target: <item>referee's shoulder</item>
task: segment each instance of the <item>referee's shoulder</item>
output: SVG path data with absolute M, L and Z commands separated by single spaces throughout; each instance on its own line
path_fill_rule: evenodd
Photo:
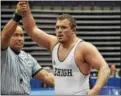
M 28 53 L 23 50 L 21 50 L 21 52 L 23 55 L 32 56 L 32 55 Z

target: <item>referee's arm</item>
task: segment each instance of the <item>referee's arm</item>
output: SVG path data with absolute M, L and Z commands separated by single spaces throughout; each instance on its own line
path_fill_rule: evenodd
M 1 48 L 2 50 L 7 49 L 10 39 L 14 33 L 18 24 L 17 22 L 12 19 L 5 25 L 5 26 L 2 31 L 1 40 Z

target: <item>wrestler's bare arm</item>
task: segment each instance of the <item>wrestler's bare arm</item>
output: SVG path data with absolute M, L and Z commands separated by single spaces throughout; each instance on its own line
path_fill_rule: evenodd
M 55 36 L 47 34 L 47 33 L 42 30 L 38 28 L 33 17 L 31 13 L 31 8 L 30 10 L 28 2 L 24 3 L 23 1 L 23 4 L 19 4 L 20 2 L 18 4 L 19 6 L 18 5 L 17 10 L 21 9 L 23 9 L 18 7 L 21 7 L 22 7 L 26 9 L 27 11 L 22 13 L 24 14 L 22 21 L 23 19 L 24 30 L 25 28 L 25 30 L 32 39 L 40 45 L 44 46 L 46 48 L 51 52 L 53 47 L 57 41 L 57 38 Z
M 85 42 L 84 46 L 84 50 L 83 53 L 84 51 L 84 56 L 86 60 L 90 65 L 99 70 L 97 80 L 95 86 L 90 90 L 88 94 L 91 95 L 95 94 L 99 94 L 100 91 L 104 86 L 108 79 L 110 75 L 110 70 L 108 65 L 104 59 L 95 46 L 89 43 Z

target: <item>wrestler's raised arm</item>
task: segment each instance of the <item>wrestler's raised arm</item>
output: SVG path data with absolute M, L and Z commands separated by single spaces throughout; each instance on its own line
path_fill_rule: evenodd
M 36 42 L 40 45 L 41 45 L 46 48 L 51 52 L 53 47 L 57 41 L 57 38 L 55 36 L 47 34 L 47 33 L 37 27 L 36 23 L 33 16 L 32 15 L 31 10 L 29 6 L 29 3 L 25 1 L 24 3 L 24 1 L 20 1 L 18 4 L 17 10 L 18 10 L 23 9 L 21 8 L 26 9 L 26 12 L 23 12 L 24 15 L 21 17 L 23 17 L 22 21 L 23 19 L 23 25 L 25 30 L 30 37 Z

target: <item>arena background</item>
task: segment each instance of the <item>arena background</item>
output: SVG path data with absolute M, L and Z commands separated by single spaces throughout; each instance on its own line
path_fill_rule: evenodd
M 32 10 L 32 13 L 34 17 L 39 28 L 40 28 L 50 34 L 56 35 L 55 34 L 55 29 L 56 17 L 57 17 L 63 13 L 68 13 L 72 15 L 72 16 L 76 18 L 77 26 L 77 36 L 85 40 L 86 41 L 90 42 L 96 46 L 103 56 L 108 63 L 110 68 L 111 67 L 115 65 L 116 69 L 115 74 L 110 76 L 110 78 L 105 86 L 102 90 L 100 94 L 103 95 L 121 95 L 121 82 L 120 84 L 121 78 L 121 42 L 120 44 L 121 38 L 121 5 L 121 1 L 53 1 L 49 0 L 51 1 L 31 1 L 29 2 Z M 34 41 L 32 41 L 30 37 L 25 33 L 25 45 L 23 49 L 25 51 L 31 54 L 39 63 L 39 64 L 47 70 L 51 72 L 52 72 L 52 65 L 51 56 L 49 52 L 44 48 L 42 46 L 38 46 Z M 10 19 L 15 10 L 17 2 L 18 1 L 1 1 L 1 31 L 5 25 Z M 54 94 L 54 89 L 53 87 L 49 87 L 42 83 L 42 82 L 35 79 L 31 80 L 32 95 L 39 95 L 37 94 L 44 95 L 50 95 Z M 97 70 L 93 69 L 92 68 L 91 75 L 91 81 L 92 85 L 94 85 L 97 77 Z M 19 24 L 22 25 L 22 23 Z

